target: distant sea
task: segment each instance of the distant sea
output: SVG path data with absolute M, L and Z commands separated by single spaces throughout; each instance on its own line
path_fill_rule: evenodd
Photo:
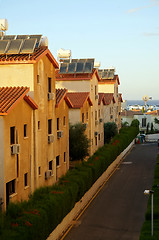
M 142 105 L 140 106 L 145 105 L 145 102 L 142 100 L 127 100 L 127 106 L 132 105 Z M 147 103 L 147 105 L 151 106 L 158 105 L 159 107 L 159 100 L 149 100 Z

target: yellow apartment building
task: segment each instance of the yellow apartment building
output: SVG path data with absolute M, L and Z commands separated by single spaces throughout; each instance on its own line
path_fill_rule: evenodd
M 2 203 L 2 209 L 4 210 L 10 201 L 13 202 L 22 200 L 27 200 L 29 195 L 35 187 L 32 185 L 34 176 L 34 163 L 35 159 L 34 157 L 33 134 L 33 125 L 35 113 L 39 107 L 35 103 L 30 97 L 26 95 L 29 91 L 29 88 L 25 87 L 0 87 L 0 153 L 0 198 Z
M 114 106 L 115 102 L 114 95 L 113 93 L 105 93 L 104 95 L 105 103 L 106 103 L 104 107 L 104 123 L 109 122 L 115 122 L 115 115 L 116 117 L 115 113 L 114 108 L 115 110 Z
M 75 124 L 80 123 L 85 124 L 86 128 L 85 133 L 90 142 L 89 153 L 91 156 L 93 152 L 91 141 L 91 107 L 93 104 L 89 96 L 89 92 L 71 92 L 66 94 L 66 101 L 68 102 L 69 106 L 69 120 L 71 124 Z
M 99 107 L 98 112 L 99 119 L 98 121 L 99 127 L 99 131 L 98 138 L 100 147 L 102 147 L 104 144 L 104 134 L 103 130 L 104 124 L 104 112 L 106 104 L 104 93 L 99 93 L 99 97 L 98 104 Z
M 55 137 L 57 133 L 56 126 L 55 103 L 56 105 L 55 92 L 55 69 L 59 69 L 59 65 L 49 50 L 45 43 L 42 42 L 42 35 L 20 35 L 14 37 L 14 40 L 8 40 L 8 44 L 5 49 L 2 48 L 0 52 L 0 86 L 26 86 L 30 88 L 29 95 L 38 105 L 38 110 L 33 113 L 34 115 L 33 127 L 34 131 L 33 145 L 34 149 L 34 156 L 33 177 L 31 181 L 32 191 L 41 186 L 50 185 L 57 181 L 56 170 L 56 146 L 57 138 Z M 12 45 L 20 46 L 17 48 L 12 48 Z
M 117 124 L 118 130 L 119 130 L 121 126 L 121 117 L 120 119 L 119 114 L 121 111 L 121 107 L 119 103 L 119 98 L 118 87 L 120 84 L 119 80 L 119 76 L 117 75 L 115 75 L 115 69 L 99 69 L 98 72 L 100 80 L 98 83 L 99 85 L 99 92 L 104 93 L 113 93 L 114 98 L 115 100 L 113 112 L 114 117 L 113 121 Z
M 93 105 L 91 107 L 91 115 L 90 119 L 91 123 L 91 134 L 90 132 L 92 155 L 99 147 L 98 135 L 99 131 L 99 126 L 96 121 L 99 121 L 98 110 L 98 82 L 100 81 L 97 69 L 93 68 L 94 64 L 94 59 L 72 59 L 71 62 L 67 63 L 61 63 L 60 65 L 60 69 L 56 71 L 56 87 L 59 88 L 64 88 L 68 89 L 68 92 L 89 92 L 89 95 Z
M 55 136 L 56 140 L 56 180 L 58 180 L 60 176 L 64 175 L 69 168 L 69 110 L 68 101 L 66 101 L 66 97 L 67 91 L 66 89 L 56 89 L 56 97 L 55 114 L 56 118 L 55 122 L 56 128 L 56 132 Z

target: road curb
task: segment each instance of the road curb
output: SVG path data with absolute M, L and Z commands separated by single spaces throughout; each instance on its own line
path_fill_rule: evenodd
M 98 193 L 102 188 L 107 181 L 115 171 L 125 155 L 130 151 L 134 144 L 134 139 L 130 144 L 115 160 L 107 169 L 97 180 L 92 186 L 84 195 L 80 200 L 80 201 L 76 203 L 73 209 L 66 215 L 62 221 L 53 231 L 49 236 L 47 239 L 48 240 L 56 240 L 60 239 L 62 240 L 66 234 L 67 234 L 78 219 L 86 209 Z

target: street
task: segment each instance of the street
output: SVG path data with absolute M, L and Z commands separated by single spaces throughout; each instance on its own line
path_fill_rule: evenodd
M 153 181 L 154 169 L 158 152 L 159 154 L 157 143 L 145 143 L 143 144 L 135 145 L 130 153 L 123 161 L 119 167 L 101 191 L 78 221 L 76 223 L 72 229 L 64 239 L 67 240 L 115 240 L 139 240 L 140 231 L 144 220 L 145 213 L 147 206 L 148 197 L 144 195 L 144 190 L 151 188 Z

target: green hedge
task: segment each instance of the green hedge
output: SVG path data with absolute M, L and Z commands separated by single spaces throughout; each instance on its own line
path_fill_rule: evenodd
M 10 202 L 6 213 L 0 216 L 0 240 L 42 240 L 46 239 L 53 230 L 62 220 L 70 211 L 74 206 L 89 189 L 92 185 L 101 175 L 107 168 L 116 158 L 130 143 L 134 139 L 138 133 L 138 128 L 132 126 L 130 127 L 126 127 L 121 129 L 118 135 L 113 138 L 109 144 L 106 144 L 101 148 L 92 156 L 87 161 L 77 165 L 74 170 L 69 170 L 66 175 L 61 178 L 58 183 L 48 187 L 43 187 L 36 190 L 27 202 L 25 201 L 14 204 Z
M 157 162 L 155 168 L 154 178 L 154 182 L 152 188 L 152 189 L 154 192 L 154 209 L 153 207 L 154 215 L 154 234 L 152 238 L 151 234 L 151 197 L 149 197 L 147 211 L 145 215 L 145 221 L 142 227 L 140 235 L 140 240 L 149 240 L 153 239 L 154 240 L 158 240 L 159 238 L 159 154 L 157 157 Z

